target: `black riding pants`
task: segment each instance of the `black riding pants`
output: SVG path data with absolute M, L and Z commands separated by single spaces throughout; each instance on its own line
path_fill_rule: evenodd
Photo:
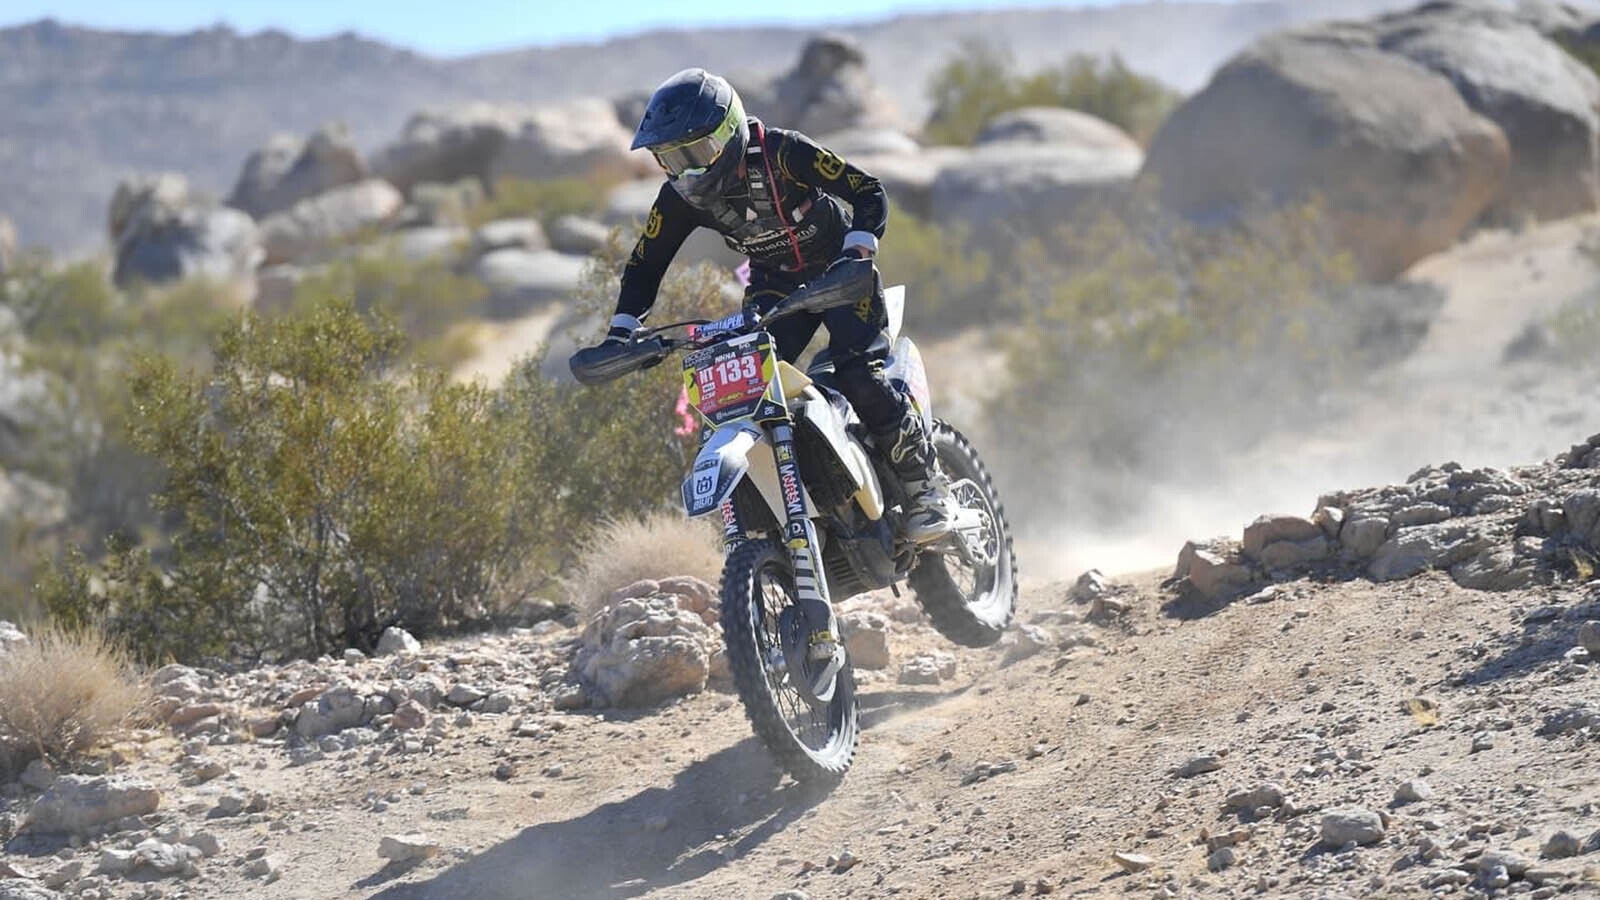
M 779 321 L 770 329 L 780 357 L 794 365 L 821 325 L 827 327 L 829 335 L 828 353 L 835 366 L 834 382 L 868 430 L 879 435 L 897 432 L 908 408 L 905 397 L 888 382 L 882 371 L 888 343 L 879 341 L 887 327 L 887 315 L 881 291 L 877 291 L 872 298 L 855 306 L 837 308 L 818 314 L 801 314 Z M 806 279 L 804 274 L 753 268 L 745 299 L 763 313 L 771 310 L 777 303 L 801 287 Z

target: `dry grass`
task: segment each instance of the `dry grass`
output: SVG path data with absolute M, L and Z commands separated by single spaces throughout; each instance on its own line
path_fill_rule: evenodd
M 682 575 L 694 576 L 714 585 L 719 580 L 722 561 L 719 531 L 711 519 L 688 519 L 680 512 L 657 511 L 643 517 L 608 521 L 593 533 L 565 585 L 573 602 L 586 612 L 596 609 L 607 601 L 612 592 L 640 580 Z
M 97 630 L 70 631 L 50 625 L 34 630 L 30 643 L 0 655 L 0 763 L 14 773 L 36 758 L 60 766 L 96 746 L 145 708 L 150 696 L 148 686 L 138 677 L 127 656 Z

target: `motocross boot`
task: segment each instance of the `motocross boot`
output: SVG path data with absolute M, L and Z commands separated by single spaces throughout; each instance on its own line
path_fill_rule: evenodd
M 898 428 L 878 436 L 879 442 L 891 467 L 901 481 L 907 495 L 903 528 L 906 537 L 918 543 L 929 543 L 945 536 L 951 531 L 955 510 L 955 502 L 949 490 L 947 479 L 938 467 L 931 436 L 921 416 L 908 406 Z

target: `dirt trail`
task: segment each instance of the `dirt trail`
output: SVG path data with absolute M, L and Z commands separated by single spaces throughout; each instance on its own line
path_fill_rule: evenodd
M 1600 584 L 1502 594 L 1466 592 L 1441 575 L 1392 584 L 1294 582 L 1214 611 L 1188 606 L 1147 575 L 1129 581 L 1123 618 L 1092 626 L 1060 585 L 1037 586 L 1024 597 L 1021 620 L 1048 623 L 1061 647 L 1006 665 L 1003 648 L 956 651 L 924 624 L 896 625 L 894 659 L 933 649 L 956 653 L 957 677 L 936 687 L 904 687 L 888 673 L 862 673 L 865 734 L 855 768 L 832 793 L 812 793 L 778 776 L 730 694 L 704 693 L 657 711 L 566 713 L 566 728 L 539 742 L 509 734 L 508 717 L 474 716 L 434 752 L 363 765 L 359 755 L 291 768 L 280 751 L 246 745 L 210 748 L 236 772 L 234 788 L 274 792 L 268 815 L 207 822 L 239 863 L 210 865 L 166 896 L 293 898 L 773 898 L 962 898 L 1023 894 L 1193 896 L 1423 896 L 1424 882 L 1490 848 L 1515 850 L 1534 860 L 1546 835 L 1561 827 L 1582 836 L 1600 827 L 1590 741 L 1535 735 L 1548 712 L 1595 696 L 1596 669 L 1560 667 L 1581 617 L 1600 615 Z M 1391 815 L 1386 842 L 1349 854 L 1317 849 L 1317 809 L 1351 803 Z M 374 853 L 380 835 L 418 831 L 442 843 L 445 853 L 418 865 L 384 867 Z M 1257 820 L 1224 812 L 1227 795 L 1275 781 L 1291 799 L 1276 815 Z M 1600 854 L 1544 865 L 1576 897 L 1600 880 Z M 276 860 L 282 877 L 268 884 L 244 875 L 244 851 L 258 844 Z M 1420 775 L 1433 784 L 1434 799 L 1402 807 L 1388 805 L 1397 785 Z M 1211 873 L 1204 837 L 1229 833 L 1233 863 Z M 1425 728 L 1403 703 L 1419 695 L 1438 704 L 1440 723 Z M 1131 875 L 1112 862 L 1116 851 L 1145 855 L 1151 868 Z M 1182 778 L 1178 771 L 1201 754 L 1215 754 L 1217 771 Z M 1450 848 L 1426 866 L 1416 856 L 1425 839 Z M 133 766 L 135 773 L 171 765 L 158 750 Z M 181 790 L 171 806 L 204 809 Z M 860 862 L 847 868 L 828 863 L 848 851 Z M 1489 750 L 1471 750 L 1481 733 L 1492 736 Z

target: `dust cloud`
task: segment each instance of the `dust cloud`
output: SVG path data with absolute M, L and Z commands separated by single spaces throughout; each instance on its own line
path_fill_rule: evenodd
M 1021 468 L 1003 453 L 988 454 L 1006 462 L 996 476 L 1012 518 L 1023 573 L 1048 580 L 1072 579 L 1091 567 L 1112 575 L 1171 567 L 1185 540 L 1238 534 L 1256 515 L 1272 512 L 1310 514 L 1322 493 L 1399 482 L 1421 467 L 1454 460 L 1464 466 L 1508 468 L 1543 461 L 1600 430 L 1600 394 L 1584 365 L 1537 358 L 1506 362 L 1505 347 L 1565 304 L 1600 295 L 1600 269 L 1579 249 L 1585 234 L 1600 221 L 1591 217 L 1512 233 L 1489 233 L 1416 265 L 1409 277 L 1438 286 L 1444 299 L 1412 351 L 1337 391 L 1311 398 L 1289 394 L 1277 400 L 1305 406 L 1276 427 L 1259 428 L 1280 412 L 1267 385 L 1254 403 L 1221 405 L 1162 438 L 1167 452 L 1145 456 L 1133 470 L 1083 468 L 1060 458 Z M 1121 496 L 1113 509 L 1100 502 L 1075 515 L 1075 501 L 1108 484 Z M 1045 495 L 1061 499 L 1055 511 L 1033 501 Z M 1206 394 L 1207 385 L 1186 389 L 1189 400 Z M 1238 433 L 1258 435 L 1240 442 Z

